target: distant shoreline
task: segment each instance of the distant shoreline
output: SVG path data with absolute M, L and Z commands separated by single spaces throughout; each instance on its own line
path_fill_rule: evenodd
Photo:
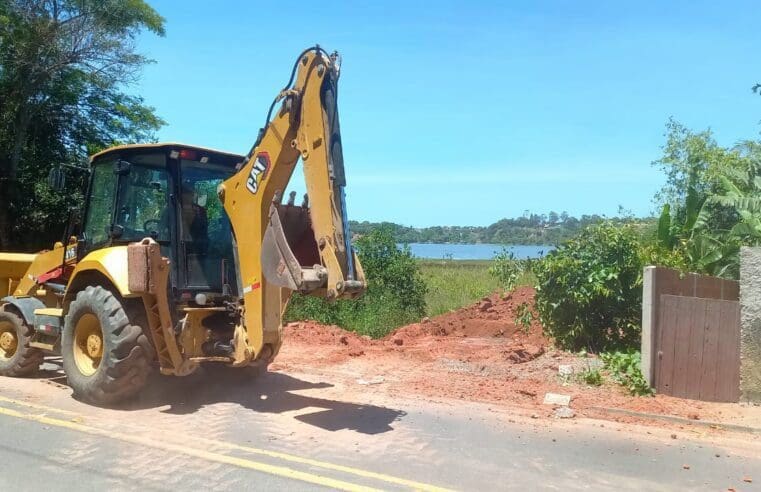
M 534 245 L 504 244 L 492 243 L 425 243 L 415 242 L 413 243 L 396 243 L 399 248 L 408 247 L 413 256 L 424 259 L 441 260 L 490 260 L 506 251 L 510 255 L 517 259 L 539 259 L 556 248 L 547 244 Z
M 629 224 L 642 228 L 656 228 L 657 219 L 650 217 L 643 218 L 623 217 L 608 218 L 597 215 L 584 215 L 579 218 L 572 217 L 564 213 L 559 214 L 552 212 L 548 215 L 528 214 L 518 218 L 502 219 L 488 226 L 434 226 L 417 228 L 389 222 L 349 221 L 350 230 L 353 234 L 362 235 L 368 234 L 377 229 L 382 229 L 390 233 L 397 243 L 410 244 L 429 244 L 434 245 L 467 244 L 471 245 L 492 244 L 511 246 L 556 246 L 574 237 L 588 226 L 605 221 L 609 221 L 616 224 Z
M 411 241 L 407 242 L 401 241 L 395 241 L 399 244 L 405 245 L 412 244 L 441 245 L 488 245 L 511 246 L 530 246 L 541 247 L 556 248 L 558 245 L 539 242 L 527 242 L 523 243 L 513 242 L 476 242 L 454 241 Z

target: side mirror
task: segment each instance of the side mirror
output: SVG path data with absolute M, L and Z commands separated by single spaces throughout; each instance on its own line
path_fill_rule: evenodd
M 66 176 L 63 168 L 59 166 L 50 169 L 48 176 L 47 181 L 50 188 L 58 192 L 62 192 L 65 187 L 65 181 Z
M 131 167 L 131 163 L 127 161 L 122 160 L 118 160 L 114 166 L 114 173 L 118 175 L 129 175 Z

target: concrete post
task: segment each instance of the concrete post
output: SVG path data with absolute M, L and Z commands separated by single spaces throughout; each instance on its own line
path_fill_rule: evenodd
M 657 319 L 658 300 L 656 294 L 655 282 L 656 270 L 656 266 L 648 266 L 644 268 L 643 277 L 642 329 L 641 344 L 641 371 L 645 379 L 652 388 L 655 382 L 655 355 L 653 352 L 656 344 L 655 335 Z
M 741 356 L 740 375 L 741 399 L 745 401 L 752 401 L 761 402 L 761 247 L 742 247 L 740 254 L 740 287 L 741 321 L 740 348 Z

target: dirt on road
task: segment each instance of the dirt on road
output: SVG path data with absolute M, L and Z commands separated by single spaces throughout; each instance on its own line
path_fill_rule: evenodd
M 582 357 L 556 349 L 543 333 L 534 311 L 534 289 L 525 286 L 509 294 L 496 293 L 462 309 L 400 328 L 383 339 L 372 340 L 334 326 L 328 326 L 313 322 L 291 323 L 285 327 L 285 343 L 271 369 L 326 374 L 360 393 L 377 390 L 390 396 L 416 396 L 429 399 L 460 399 L 516 408 L 536 417 L 553 416 L 553 407 L 542 403 L 547 392 L 571 395 L 571 407 L 577 415 L 611 418 L 622 421 L 638 420 L 633 417 L 610 414 L 600 409 L 610 408 L 681 417 L 693 420 L 720 421 L 737 417 L 737 405 L 717 404 L 672 398 L 667 396 L 643 397 L 630 396 L 617 384 L 607 380 L 602 386 L 587 386 L 576 375 L 588 368 L 601 368 L 601 362 L 594 356 Z M 517 321 L 525 303 L 535 315 L 528 326 Z M 572 366 L 574 374 L 567 376 L 559 375 L 559 366 Z

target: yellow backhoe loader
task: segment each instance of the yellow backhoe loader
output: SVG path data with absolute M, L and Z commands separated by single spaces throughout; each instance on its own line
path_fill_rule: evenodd
M 358 297 L 366 288 L 363 271 L 351 245 L 346 211 L 344 167 L 336 95 L 341 59 L 317 46 L 300 53 L 286 86 L 275 98 L 252 150 L 244 156 L 176 143 L 117 146 L 90 157 L 89 182 L 81 224 L 50 250 L 35 254 L 0 253 L 0 376 L 23 376 L 37 371 L 45 354 L 60 353 L 67 379 L 77 397 L 98 404 L 113 403 L 138 394 L 154 367 L 164 375 L 186 376 L 202 365 L 215 367 L 221 372 L 262 370 L 277 354 L 282 342 L 282 316 L 292 291 L 334 299 Z M 294 192 L 284 204 L 282 196 L 300 158 L 303 164 L 307 193 L 301 206 L 295 204 Z M 50 185 L 60 189 L 65 177 L 63 168 L 55 168 L 49 176 Z

